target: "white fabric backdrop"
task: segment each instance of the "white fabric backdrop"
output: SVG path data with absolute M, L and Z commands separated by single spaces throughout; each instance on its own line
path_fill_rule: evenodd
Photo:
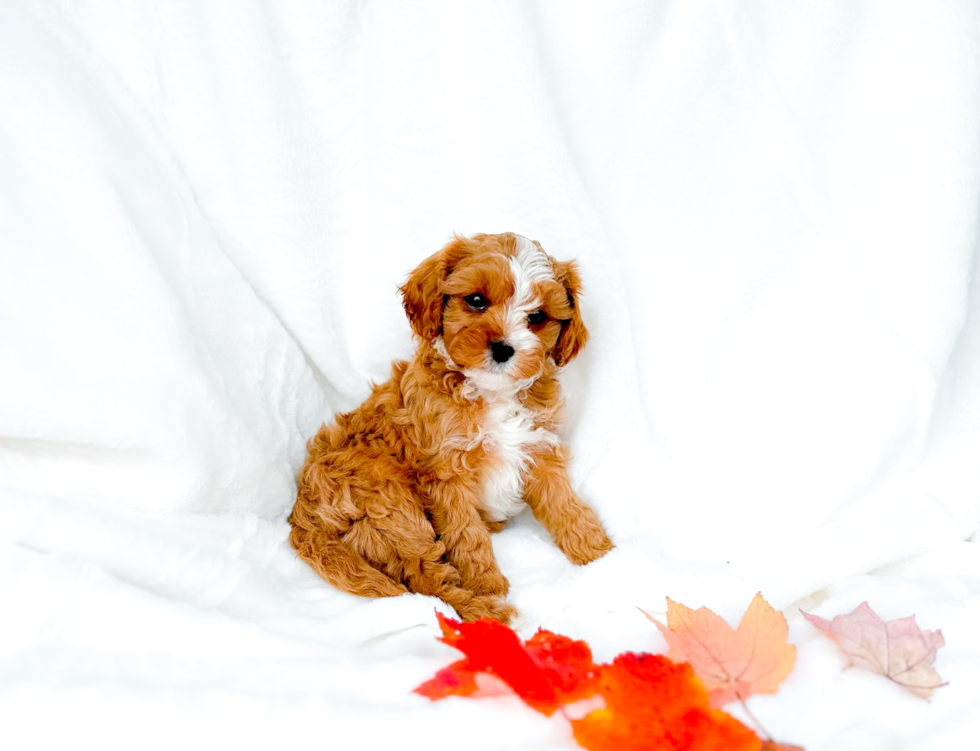
M 777 696 L 753 698 L 753 710 L 777 738 L 820 749 L 937 749 L 976 742 L 980 679 L 980 471 L 980 4 L 972 2 L 383 3 L 233 1 L 133 3 L 14 1 L 0 4 L 0 704 L 4 735 L 41 749 L 88 739 L 105 747 L 301 744 L 424 747 L 466 734 L 469 749 L 573 749 L 567 724 L 537 715 L 511 699 L 428 703 L 408 691 L 455 657 L 434 638 L 433 600 L 415 595 L 371 602 L 330 590 L 290 553 L 286 521 L 306 440 L 336 411 L 353 408 L 413 345 L 395 290 L 408 272 L 454 233 L 517 231 L 582 264 L 591 344 L 565 375 L 575 482 L 603 519 L 618 549 L 584 570 L 570 566 L 527 515 L 494 539 L 526 637 L 539 626 L 589 640 L 601 660 L 626 650 L 662 651 L 664 641 L 633 607 L 663 612 L 665 596 L 736 619 L 757 590 L 788 615 L 799 664 Z M 878 678 L 842 669 L 844 658 L 797 615 L 797 604 L 833 616 L 867 599 L 887 619 L 911 614 L 947 635 L 936 666 L 950 684 L 927 703 Z

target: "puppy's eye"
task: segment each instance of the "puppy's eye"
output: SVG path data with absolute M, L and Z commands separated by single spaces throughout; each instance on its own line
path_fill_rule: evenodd
M 543 323 L 547 320 L 547 314 L 542 310 L 538 310 L 528 315 L 527 320 L 530 325 L 534 326 L 539 325 Z
M 486 309 L 488 302 L 484 296 L 478 293 L 465 296 L 464 300 L 470 308 L 476 311 L 482 311 Z

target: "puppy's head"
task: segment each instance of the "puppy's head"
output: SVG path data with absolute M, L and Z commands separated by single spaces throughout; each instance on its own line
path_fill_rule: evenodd
M 486 391 L 507 391 L 525 387 L 542 374 L 549 359 L 560 366 L 572 360 L 586 343 L 588 334 L 579 314 L 580 279 L 574 261 L 558 262 L 544 252 L 538 243 L 512 233 L 457 237 L 440 251 L 421 263 L 402 288 L 404 308 L 417 336 L 429 340 L 478 387 Z

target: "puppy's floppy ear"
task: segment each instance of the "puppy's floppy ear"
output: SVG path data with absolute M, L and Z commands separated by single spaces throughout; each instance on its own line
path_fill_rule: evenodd
M 469 253 L 468 241 L 463 237 L 455 236 L 453 241 L 421 263 L 410 275 L 406 283 L 400 288 L 403 298 L 403 306 L 415 334 L 423 339 L 432 340 L 442 333 L 442 311 L 444 303 L 444 296 L 441 286 L 446 277 L 450 274 L 457 263 Z
M 564 286 L 568 297 L 568 301 L 572 311 L 571 319 L 561 321 L 561 331 L 553 352 L 553 357 L 556 365 L 563 366 L 572 360 L 586 344 L 588 337 L 588 332 L 581 318 L 579 302 L 579 296 L 581 292 L 581 282 L 576 264 L 573 260 L 554 264 L 556 280 Z

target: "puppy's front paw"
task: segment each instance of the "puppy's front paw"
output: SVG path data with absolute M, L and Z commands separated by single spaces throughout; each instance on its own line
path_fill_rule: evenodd
M 562 541 L 561 548 L 571 562 L 577 565 L 584 565 L 603 556 L 613 549 L 613 545 L 606 535 L 598 520 L 594 518 L 588 519 L 583 519 L 567 535 Z

